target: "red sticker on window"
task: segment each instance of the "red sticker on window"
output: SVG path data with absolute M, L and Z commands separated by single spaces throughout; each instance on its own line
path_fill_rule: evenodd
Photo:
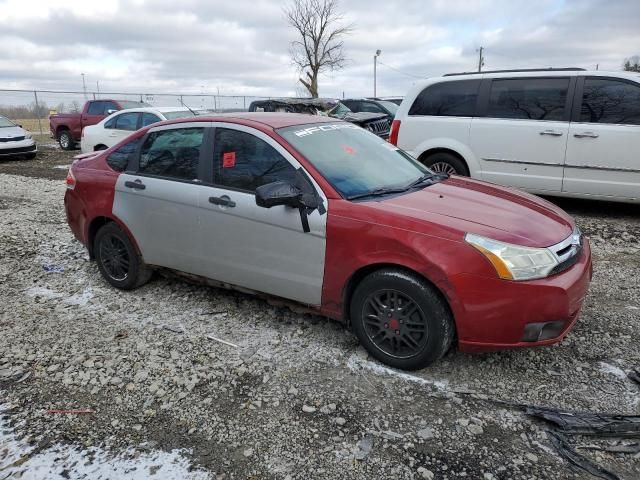
M 350 155 L 354 155 L 356 152 L 354 148 L 348 145 L 342 145 L 343 150 L 348 154 Z
M 223 155 L 223 168 L 231 168 L 235 167 L 236 161 L 236 153 L 234 152 L 224 152 Z

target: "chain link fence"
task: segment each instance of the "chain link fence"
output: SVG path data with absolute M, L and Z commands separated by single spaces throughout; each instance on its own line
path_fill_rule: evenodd
M 246 111 L 253 100 L 267 99 L 271 97 L 183 94 L 159 94 L 137 93 L 107 92 L 51 91 L 45 90 L 16 90 L 0 89 L 0 114 L 9 118 L 35 134 L 49 134 L 49 115 L 57 113 L 78 113 L 82 111 L 84 104 L 87 100 L 107 99 L 126 100 L 145 103 L 157 107 L 174 107 L 185 106 L 197 111 L 216 113 Z

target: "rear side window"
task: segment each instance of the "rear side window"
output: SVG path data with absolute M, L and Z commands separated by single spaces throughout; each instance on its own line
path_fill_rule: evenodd
M 409 115 L 420 116 L 474 116 L 481 80 L 463 80 L 461 81 L 447 81 L 428 86 L 419 94 L 411 107 L 409 111 Z
M 565 120 L 565 108 L 569 83 L 569 78 L 523 78 L 521 79 L 497 79 L 492 81 L 487 113 L 487 117 L 493 118 L 516 119 L 545 120 L 560 121 Z
M 270 145 L 261 139 L 249 133 L 225 128 L 216 128 L 214 144 L 214 182 L 218 185 L 253 192 L 259 186 L 280 180 L 294 182 L 296 178 L 296 169 Z
M 137 130 L 137 126 L 139 115 L 139 113 L 124 113 L 116 117 L 115 128 L 118 130 L 133 131 Z
M 107 159 L 107 164 L 114 170 L 120 172 L 126 170 L 128 164 L 133 155 L 135 155 L 142 140 L 142 138 L 137 138 L 120 147 L 112 152 Z
M 198 178 L 198 167 L 204 132 L 204 128 L 181 128 L 154 132 L 148 135 L 143 145 L 141 153 L 138 173 L 190 181 Z
M 587 78 L 584 83 L 583 98 L 581 107 L 580 122 L 618 124 L 627 124 L 640 125 L 640 86 L 620 81 L 605 79 Z
M 144 127 L 152 124 L 161 121 L 160 117 L 154 114 L 146 112 L 142 114 L 142 127 Z
M 109 114 L 108 111 L 109 110 L 117 111 L 121 109 L 119 107 L 116 103 L 109 101 L 105 101 L 104 104 L 104 115 Z
M 116 117 L 109 119 L 104 125 L 104 128 L 107 129 L 114 129 L 115 127 Z
M 95 101 L 90 103 L 88 109 L 87 114 L 92 115 L 102 115 L 104 112 L 104 102 L 100 101 Z

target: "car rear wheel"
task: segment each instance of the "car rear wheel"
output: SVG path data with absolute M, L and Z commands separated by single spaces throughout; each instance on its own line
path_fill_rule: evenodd
M 94 243 L 94 251 L 99 269 L 104 278 L 115 287 L 126 290 L 137 288 L 149 281 L 153 271 L 146 265 L 138 254 L 129 238 L 114 222 L 102 226 L 96 235 Z
M 384 269 L 367 276 L 358 286 L 353 295 L 350 308 L 351 318 L 354 331 L 362 344 L 372 356 L 384 363 L 396 368 L 411 370 L 423 368 L 440 359 L 448 350 L 452 344 L 454 333 L 453 321 L 445 302 L 432 286 L 417 276 L 400 270 Z
M 70 131 L 66 130 L 60 132 L 58 136 L 58 140 L 61 148 L 64 150 L 71 150 L 75 148 L 75 143 L 71 135 Z
M 435 153 L 428 156 L 423 160 L 423 164 L 428 167 L 433 171 L 437 173 L 444 173 L 450 175 L 456 175 L 469 176 L 469 172 L 467 167 L 463 161 L 457 157 L 449 153 L 443 152 Z

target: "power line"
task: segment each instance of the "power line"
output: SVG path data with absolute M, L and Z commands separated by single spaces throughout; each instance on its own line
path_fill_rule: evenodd
M 396 68 L 386 64 L 379 60 L 377 60 L 377 62 L 403 75 L 415 78 L 420 79 L 426 78 L 426 76 L 420 76 L 404 72 Z

